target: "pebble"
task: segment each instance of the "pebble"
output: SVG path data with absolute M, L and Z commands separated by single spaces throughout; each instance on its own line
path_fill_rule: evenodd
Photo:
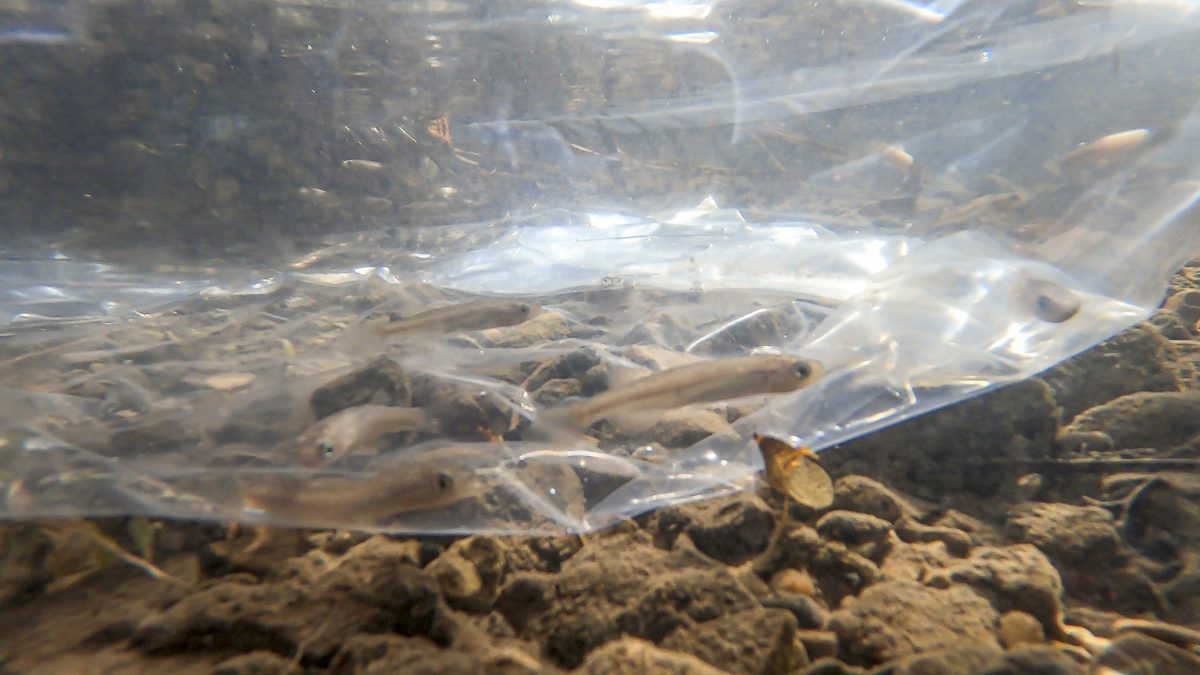
M 1033 616 L 1024 612 L 1013 610 L 1005 613 L 1001 616 L 998 629 L 1001 644 L 1007 649 L 1012 649 L 1025 644 L 1040 644 L 1045 642 L 1045 631 L 1040 622 Z
M 894 524 L 904 516 L 915 517 L 919 515 L 919 510 L 907 500 L 874 479 L 858 475 L 849 475 L 838 479 L 835 484 L 834 509 L 858 512 L 871 515 Z

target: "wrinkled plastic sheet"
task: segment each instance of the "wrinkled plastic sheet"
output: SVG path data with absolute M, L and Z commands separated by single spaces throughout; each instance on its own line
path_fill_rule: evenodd
M 1197 252 L 1200 136 L 1194 49 L 1200 17 L 1189 3 L 1116 2 L 1089 9 L 1053 3 L 866 2 L 860 8 L 886 25 L 887 43 L 813 64 L 778 64 L 757 78 L 719 49 L 724 29 L 697 4 L 575 5 L 553 22 L 598 28 L 618 51 L 666 41 L 721 61 L 730 76 L 697 95 L 636 101 L 599 115 L 552 110 L 535 117 L 466 120 L 453 128 L 458 146 L 511 169 L 533 155 L 543 161 L 516 170 L 584 182 L 596 168 L 566 144 L 563 128 L 592 124 L 612 132 L 721 127 L 732 154 L 770 125 L 843 115 L 863 120 L 878 142 L 853 144 L 849 157 L 805 176 L 774 176 L 801 200 L 779 211 L 683 194 L 662 196 L 669 208 L 630 208 L 627 204 L 516 208 L 496 219 L 329 235 L 282 265 L 147 268 L 84 261 L 50 248 L 11 251 L 3 263 L 0 460 L 6 518 L 125 514 L 420 532 L 585 532 L 658 507 L 747 488 L 762 465 L 750 435 L 757 432 L 822 449 L 1042 371 L 1146 317 L 1161 299 L 1169 274 Z M 616 388 L 658 370 L 755 353 L 796 354 L 821 364 L 819 380 L 795 392 L 697 404 L 732 422 L 704 438 L 671 448 L 646 429 L 548 439 L 526 432 L 559 401 L 542 402 L 530 382 L 540 366 L 578 359 Z M 383 377 L 381 371 L 403 373 L 385 382 L 451 393 L 493 427 L 476 429 L 447 413 L 438 433 L 410 433 L 383 448 L 314 467 L 296 461 L 297 439 L 316 421 L 319 393 L 331 383 Z M 362 319 L 499 299 L 518 299 L 540 310 L 528 323 L 363 341 L 348 337 Z M 406 496 L 466 474 L 474 488 L 464 498 L 432 508 L 407 508 Z M 273 509 L 246 497 L 263 485 L 312 497 Z M 962 99 L 994 93 L 995 108 L 984 115 L 953 117 Z M 483 34 L 509 24 L 443 17 L 442 29 Z M 1105 76 L 1136 71 L 1137 86 L 1111 84 Z M 541 26 L 546 16 L 512 16 L 518 25 Z M 870 205 L 899 208 L 877 219 Z M 556 377 L 587 384 L 584 371 Z

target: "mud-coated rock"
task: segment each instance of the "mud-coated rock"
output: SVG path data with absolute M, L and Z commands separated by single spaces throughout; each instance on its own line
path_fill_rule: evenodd
M 1063 431 L 1063 435 L 1077 435 L 1091 433 L 1104 433 L 1111 440 L 1115 449 L 1143 448 L 1170 449 L 1184 444 L 1200 433 L 1200 392 L 1190 391 L 1183 392 L 1175 391 L 1153 392 L 1142 391 L 1123 396 L 1091 408 L 1077 416 Z
M 846 595 L 855 595 L 863 588 L 881 579 L 883 575 L 875 563 L 841 543 L 823 540 L 815 530 L 806 526 L 800 526 L 789 530 L 781 536 L 772 554 L 756 560 L 755 565 L 760 575 L 769 576 L 779 569 L 790 568 L 806 570 L 818 584 L 822 598 L 831 606 L 836 606 Z
M 888 538 L 893 526 L 886 520 L 867 514 L 841 510 L 835 510 L 827 513 L 818 520 L 815 528 L 824 538 L 839 541 L 872 559 L 878 559 L 886 549 Z
M 848 475 L 836 480 L 834 501 L 832 508 L 872 515 L 895 524 L 903 516 L 917 517 L 920 511 L 906 499 L 877 481 L 866 476 Z
M 957 557 L 963 557 L 967 555 L 973 544 L 970 535 L 963 531 L 949 527 L 925 525 L 905 515 L 896 523 L 895 532 L 900 539 L 907 543 L 923 543 L 940 542 L 944 544 L 948 552 Z
M 1134 327 L 1062 363 L 1039 376 L 1052 388 L 1056 401 L 1062 406 L 1063 420 L 1070 420 L 1083 411 L 1133 392 L 1180 391 L 1181 385 L 1172 357 L 1173 350 L 1169 341 L 1150 325 L 1144 324 Z
M 1029 503 L 1020 505 L 1010 510 L 1007 516 L 1006 533 L 1013 541 L 1034 544 L 1062 567 L 1083 563 L 1093 563 L 1098 560 L 1111 561 L 1120 557 L 1122 544 L 1110 512 L 1094 506 L 1079 506 L 1057 503 Z
M 781 610 L 755 609 L 725 616 L 704 623 L 676 629 L 660 643 L 665 648 L 693 655 L 714 666 L 728 672 L 747 673 L 789 673 L 809 662 L 803 646 L 796 642 L 796 622 L 790 613 Z
M 886 434 L 871 434 L 822 454 L 822 461 L 832 474 L 855 473 L 872 477 L 895 489 L 920 499 L 936 501 L 945 497 L 966 495 L 976 499 L 990 499 L 1013 485 L 1020 474 L 1023 461 L 1048 458 L 1053 452 L 1053 441 L 1059 425 L 1059 409 L 1048 386 L 1039 380 L 1030 379 L 890 427 Z
M 603 646 L 591 653 L 581 667 L 580 672 L 590 675 L 624 675 L 628 673 L 661 673 L 665 675 L 725 675 L 724 671 L 713 667 L 696 657 L 655 647 L 652 643 L 635 638 L 626 637 Z
M 411 399 L 411 391 L 406 374 L 399 364 L 384 355 L 373 360 L 361 369 L 342 376 L 314 390 L 310 398 L 310 404 L 316 418 L 323 418 L 345 408 L 369 403 L 382 405 L 409 406 Z
M 1025 544 L 1003 547 L 980 547 L 973 550 L 967 559 L 953 561 L 946 569 L 932 574 L 925 583 L 937 588 L 949 588 L 956 584 L 966 584 L 987 597 L 998 611 L 1020 610 L 1035 616 L 1052 636 L 1058 628 L 1058 619 L 1061 615 L 1063 586 L 1060 576 L 1050 560 L 1034 546 Z
M 725 500 L 714 500 L 696 504 L 691 511 L 692 520 L 685 530 L 699 551 L 729 565 L 738 565 L 761 553 L 767 548 L 775 523 L 775 517 L 771 510 L 761 498 L 753 494 L 739 493 Z
M 999 616 L 986 599 L 969 587 L 958 585 L 940 589 L 926 586 L 914 581 L 899 580 L 881 582 L 865 589 L 858 597 L 847 599 L 833 615 L 829 626 L 838 636 L 842 659 L 853 664 L 872 665 L 963 643 L 999 649 L 993 629 Z
M 699 552 L 685 535 L 679 538 L 671 552 L 655 547 L 646 533 L 636 531 L 605 535 L 562 564 L 561 572 L 546 586 L 526 576 L 520 578 L 544 593 L 543 611 L 520 613 L 513 622 L 520 636 L 539 642 L 548 658 L 565 667 L 578 667 L 592 650 L 624 634 L 657 641 L 677 629 L 758 607 L 758 600 L 726 566 Z M 506 589 L 498 606 L 503 613 L 514 614 L 513 605 L 518 599 Z

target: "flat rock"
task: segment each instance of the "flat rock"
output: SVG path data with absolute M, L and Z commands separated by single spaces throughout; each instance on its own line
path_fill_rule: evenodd
M 1200 392 L 1165 391 L 1161 392 L 1141 391 L 1116 398 L 1089 409 L 1077 416 L 1063 431 L 1064 436 L 1103 432 L 1111 440 L 1115 449 L 1144 448 L 1170 449 L 1184 444 L 1200 433 Z

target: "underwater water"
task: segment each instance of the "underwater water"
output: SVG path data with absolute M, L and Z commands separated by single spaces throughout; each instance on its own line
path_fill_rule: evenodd
M 0 529 L 0 671 L 29 672 L 564 672 L 1195 672 L 1200 661 L 1197 605 L 1200 282 L 1197 11 L 1180 2 L 530 2 L 335 0 L 76 0 L 46 3 L 0 2 Z

